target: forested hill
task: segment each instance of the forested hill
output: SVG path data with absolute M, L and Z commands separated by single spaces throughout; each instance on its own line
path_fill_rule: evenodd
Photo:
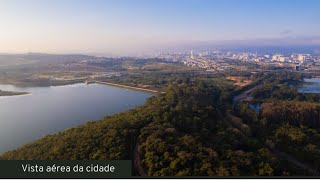
M 270 138 L 274 142 L 284 142 L 286 135 L 285 133 L 273 135 L 277 127 L 264 122 L 271 119 L 266 110 L 263 110 L 264 121 L 258 121 L 259 116 L 252 110 L 243 105 L 238 112 L 232 112 L 230 101 L 229 93 L 211 84 L 199 81 L 177 83 L 169 86 L 165 94 L 150 98 L 144 105 L 126 112 L 107 117 L 99 121 L 86 124 L 54 135 L 50 135 L 16 150 L 8 152 L 0 156 L 0 159 L 59 160 L 89 160 L 118 160 L 122 159 L 141 160 L 134 163 L 134 169 L 142 169 L 144 174 L 152 176 L 167 176 L 178 175 L 185 176 L 196 175 L 225 176 L 230 175 L 234 176 L 245 175 L 309 175 L 308 170 L 298 167 L 266 143 Z M 275 144 L 276 148 L 285 152 L 287 146 L 279 146 Z M 309 147 L 317 149 L 316 144 Z M 281 132 L 282 124 L 277 131 Z M 297 132 L 297 128 L 289 126 Z M 290 137 L 295 137 L 295 134 L 290 134 Z M 268 103 L 262 106 L 267 107 Z

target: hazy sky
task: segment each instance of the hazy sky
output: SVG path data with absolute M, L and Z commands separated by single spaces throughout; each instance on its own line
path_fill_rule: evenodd
M 320 37 L 320 0 L 302 0 L 298 1 L 290 0 L 0 0 L 0 52 L 50 52 L 61 53 L 78 52 L 85 53 L 89 52 L 106 53 L 112 52 L 116 53 L 129 53 L 138 52 L 155 47 L 163 47 L 178 44 L 197 42 L 230 40 L 296 38 Z

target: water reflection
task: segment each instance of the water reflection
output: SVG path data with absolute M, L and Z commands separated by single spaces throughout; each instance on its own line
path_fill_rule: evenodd
M 320 78 L 312 78 L 310 79 L 304 79 L 305 84 L 300 88 L 298 90 L 299 92 L 304 93 L 315 93 L 319 94 L 320 92 Z
M 87 85 L 83 84 L 76 84 L 74 85 L 52 87 L 29 87 L 25 88 L 8 85 L 0 85 L 1 90 L 11 91 L 30 92 L 32 93 L 27 95 L 0 97 L 0 153 L 13 149 L 23 144 L 28 143 L 45 135 L 62 131 L 68 128 L 83 124 L 89 121 L 97 120 L 105 116 L 133 108 L 144 103 L 146 99 L 153 95 L 147 93 L 123 89 L 109 86 L 94 84 Z

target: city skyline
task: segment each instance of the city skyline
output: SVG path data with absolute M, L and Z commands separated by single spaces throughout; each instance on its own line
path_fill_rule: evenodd
M 200 1 L 191 0 L 183 1 L 176 0 L 166 1 L 147 1 L 143 0 L 131 1 L 105 1 L 97 0 L 91 1 L 77 0 L 64 1 L 36 0 L 24 1 L 20 0 L 0 1 L 0 22 L 2 23 L 0 31 L 0 38 L 2 42 L 0 46 L 0 52 L 5 53 L 37 52 L 58 53 L 136 54 L 151 51 L 158 51 L 164 49 L 180 47 L 192 48 L 193 45 L 210 46 L 231 45 L 320 45 L 320 24 L 315 22 L 320 18 L 320 14 L 317 10 L 320 6 L 320 1 L 291 1 L 285 0 L 279 1 L 229 0 L 223 1 L 219 0 L 211 1 L 204 0 Z

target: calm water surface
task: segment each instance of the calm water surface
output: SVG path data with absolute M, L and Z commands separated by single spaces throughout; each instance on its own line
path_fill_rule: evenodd
M 299 92 L 304 93 L 315 93 L 319 94 L 320 92 L 320 78 L 313 78 L 311 79 L 304 79 L 304 82 L 307 82 L 302 86 L 304 87 L 299 88 Z
M 7 85 L 0 85 L 1 90 L 15 91 L 32 92 L 28 95 L 0 97 L 0 154 L 4 152 L 18 147 L 24 144 L 29 143 L 46 135 L 62 131 L 68 128 L 83 124 L 89 121 L 99 120 L 102 117 L 127 110 L 143 104 L 153 94 L 123 89 L 115 87 L 95 84 L 85 85 L 87 84 L 76 84 L 72 85 L 51 87 L 32 87 L 24 88 Z

